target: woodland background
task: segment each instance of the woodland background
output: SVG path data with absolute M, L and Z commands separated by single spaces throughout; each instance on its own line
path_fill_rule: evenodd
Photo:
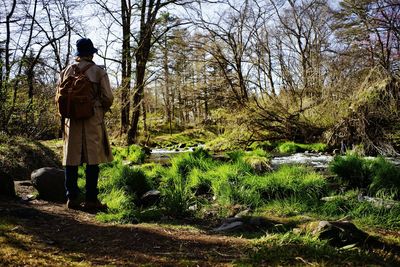
M 104 0 L 79 1 L 73 0 L 2 0 L 0 4 L 0 133 L 8 135 L 21 135 L 35 139 L 53 139 L 60 136 L 60 121 L 54 105 L 55 90 L 59 72 L 74 61 L 75 41 L 81 37 L 89 37 L 100 50 L 94 61 L 106 66 L 113 84 L 115 102 L 107 118 L 107 124 L 113 138 L 123 144 L 139 143 L 151 146 L 152 137 L 165 133 L 174 133 L 189 129 L 208 130 L 231 145 L 245 146 L 254 142 L 285 140 L 300 142 L 323 142 L 332 147 L 360 147 L 367 154 L 397 155 L 399 150 L 400 130 L 399 115 L 400 0 L 351 0 L 337 1 L 315 0 L 267 0 L 263 1 L 171 0 L 112 1 Z

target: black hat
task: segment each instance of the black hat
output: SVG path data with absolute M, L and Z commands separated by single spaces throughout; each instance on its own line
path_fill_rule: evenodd
M 75 56 L 88 56 L 92 55 L 98 51 L 98 49 L 94 48 L 92 41 L 88 38 L 81 38 L 83 39 L 79 39 L 76 43 L 77 51 L 75 54 Z

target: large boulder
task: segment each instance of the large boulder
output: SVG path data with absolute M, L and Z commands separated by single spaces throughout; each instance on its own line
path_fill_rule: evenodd
M 0 171 L 0 196 L 13 197 L 17 196 L 16 195 L 15 190 L 14 183 L 13 179 L 9 176 L 5 175 Z
M 39 193 L 39 198 L 46 200 L 58 202 L 65 202 L 66 198 L 65 181 L 64 170 L 56 168 L 50 167 L 45 167 L 33 171 L 31 174 L 31 179 L 32 183 Z

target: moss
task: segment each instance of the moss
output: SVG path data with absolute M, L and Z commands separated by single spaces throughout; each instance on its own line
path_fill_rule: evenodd
M 309 151 L 318 152 L 322 152 L 326 151 L 327 147 L 327 145 L 322 143 L 304 144 L 297 143 L 290 141 L 286 142 L 285 142 L 278 145 L 277 150 L 281 153 L 295 153 Z
M 207 130 L 199 129 L 190 129 L 180 133 L 160 135 L 153 138 L 150 142 L 150 146 L 154 147 L 173 148 L 195 147 L 200 144 L 204 144 L 209 140 L 215 137 L 215 135 Z
M 4 173 L 2 174 L 17 180 L 21 180 L 30 179 L 31 172 L 36 169 L 44 167 L 56 167 L 61 168 L 61 158 L 50 148 L 40 142 L 21 137 L 10 137 L 3 134 L 0 138 L 0 168 Z

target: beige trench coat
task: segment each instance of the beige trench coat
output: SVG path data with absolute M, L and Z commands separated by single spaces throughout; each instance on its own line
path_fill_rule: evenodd
M 64 128 L 63 165 L 76 166 L 86 163 L 90 165 L 111 162 L 113 158 L 106 130 L 104 124 L 104 113 L 111 107 L 113 100 L 113 96 L 108 76 L 105 70 L 96 65 L 89 68 L 85 74 L 94 84 L 94 93 L 96 96 L 94 115 L 88 119 L 83 120 L 65 119 Z M 68 66 L 60 73 L 59 84 L 70 75 L 73 71 L 72 65 Z M 78 67 L 82 69 L 92 62 L 84 60 L 78 63 Z

